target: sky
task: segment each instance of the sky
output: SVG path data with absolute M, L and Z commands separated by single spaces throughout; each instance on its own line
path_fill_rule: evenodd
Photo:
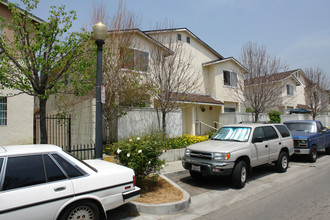
M 279 58 L 288 65 L 290 70 L 301 68 L 318 67 L 325 71 L 330 78 L 330 0 L 324 0 L 210 0 L 126 0 L 126 7 L 139 18 L 141 30 L 155 29 L 157 23 L 169 22 L 174 28 L 187 28 L 193 33 L 224 57 L 233 57 L 238 58 L 243 45 L 250 41 L 266 47 L 268 53 Z M 90 23 L 91 9 L 97 0 L 40 0 L 38 9 L 34 11 L 34 15 L 46 21 L 50 5 L 65 5 L 67 10 L 75 10 L 78 14 L 72 30 L 77 31 Z M 111 15 L 117 7 L 118 0 L 105 0 L 107 8 Z M 16 3 L 20 0 L 11 0 Z

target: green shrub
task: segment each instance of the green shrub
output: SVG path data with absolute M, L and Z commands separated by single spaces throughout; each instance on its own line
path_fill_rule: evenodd
M 184 148 L 192 144 L 208 140 L 208 135 L 200 136 L 186 135 L 184 135 L 180 137 L 170 138 L 164 141 L 164 149 L 177 149 Z
M 270 121 L 268 122 L 275 123 L 279 123 L 281 122 L 281 118 L 280 115 L 281 117 L 281 112 L 276 110 L 272 110 L 268 112 L 268 114 Z
M 117 142 L 113 144 L 109 147 L 105 148 L 104 152 L 107 152 L 115 156 L 115 157 L 119 162 L 122 165 L 129 167 L 133 169 L 135 173 L 138 186 L 144 178 L 148 178 L 148 175 L 158 173 L 162 167 L 165 163 L 165 161 L 159 159 L 159 157 L 163 152 L 162 145 L 163 147 L 162 134 L 160 133 L 153 133 L 148 135 L 141 137 L 134 136 Z

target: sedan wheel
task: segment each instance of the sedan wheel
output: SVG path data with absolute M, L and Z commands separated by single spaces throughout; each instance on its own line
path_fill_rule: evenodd
M 100 213 L 98 208 L 94 203 L 87 201 L 82 201 L 73 204 L 67 208 L 63 214 L 59 219 L 62 220 L 96 220 L 100 219 Z

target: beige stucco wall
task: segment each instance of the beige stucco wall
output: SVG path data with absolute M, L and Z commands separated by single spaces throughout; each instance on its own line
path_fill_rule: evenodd
M 181 34 L 182 40 L 177 42 L 182 43 L 183 54 L 187 55 L 182 57 L 188 59 L 190 56 L 192 59 L 190 64 L 190 68 L 189 72 L 196 75 L 201 76 L 202 83 L 201 86 L 196 93 L 207 93 L 208 88 L 204 85 L 208 85 L 207 84 L 206 80 L 208 80 L 205 72 L 203 72 L 202 64 L 208 62 L 219 59 L 219 58 L 215 53 L 211 52 L 208 48 L 192 35 L 185 31 L 172 31 L 174 32 L 158 33 L 150 33 L 149 35 L 157 39 L 162 39 L 158 41 L 161 41 L 165 46 L 169 45 L 168 41 L 176 42 L 177 38 L 177 34 Z M 190 43 L 186 43 L 186 37 L 190 37 Z M 167 37 L 163 37 L 164 34 Z M 163 42 L 163 38 L 165 41 Z
M 34 97 L 24 94 L 16 96 L 7 98 L 7 126 L 0 126 L 0 145 L 6 145 L 29 144 L 33 144 L 33 125 L 34 103 Z M 0 96 L 7 96 L 7 94 L 17 94 L 17 91 L 13 90 L 5 89 L 0 91 Z

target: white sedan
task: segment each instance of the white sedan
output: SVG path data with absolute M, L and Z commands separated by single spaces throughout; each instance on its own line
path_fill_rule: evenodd
M 0 146 L 0 219 L 5 220 L 9 219 L 54 220 L 83 219 L 93 219 L 97 220 L 106 218 L 106 211 L 122 205 L 139 196 L 142 191 L 135 184 L 135 180 L 134 171 L 129 168 L 101 160 L 89 160 L 81 161 L 64 152 L 61 148 L 53 145 L 23 145 L 19 146 Z

